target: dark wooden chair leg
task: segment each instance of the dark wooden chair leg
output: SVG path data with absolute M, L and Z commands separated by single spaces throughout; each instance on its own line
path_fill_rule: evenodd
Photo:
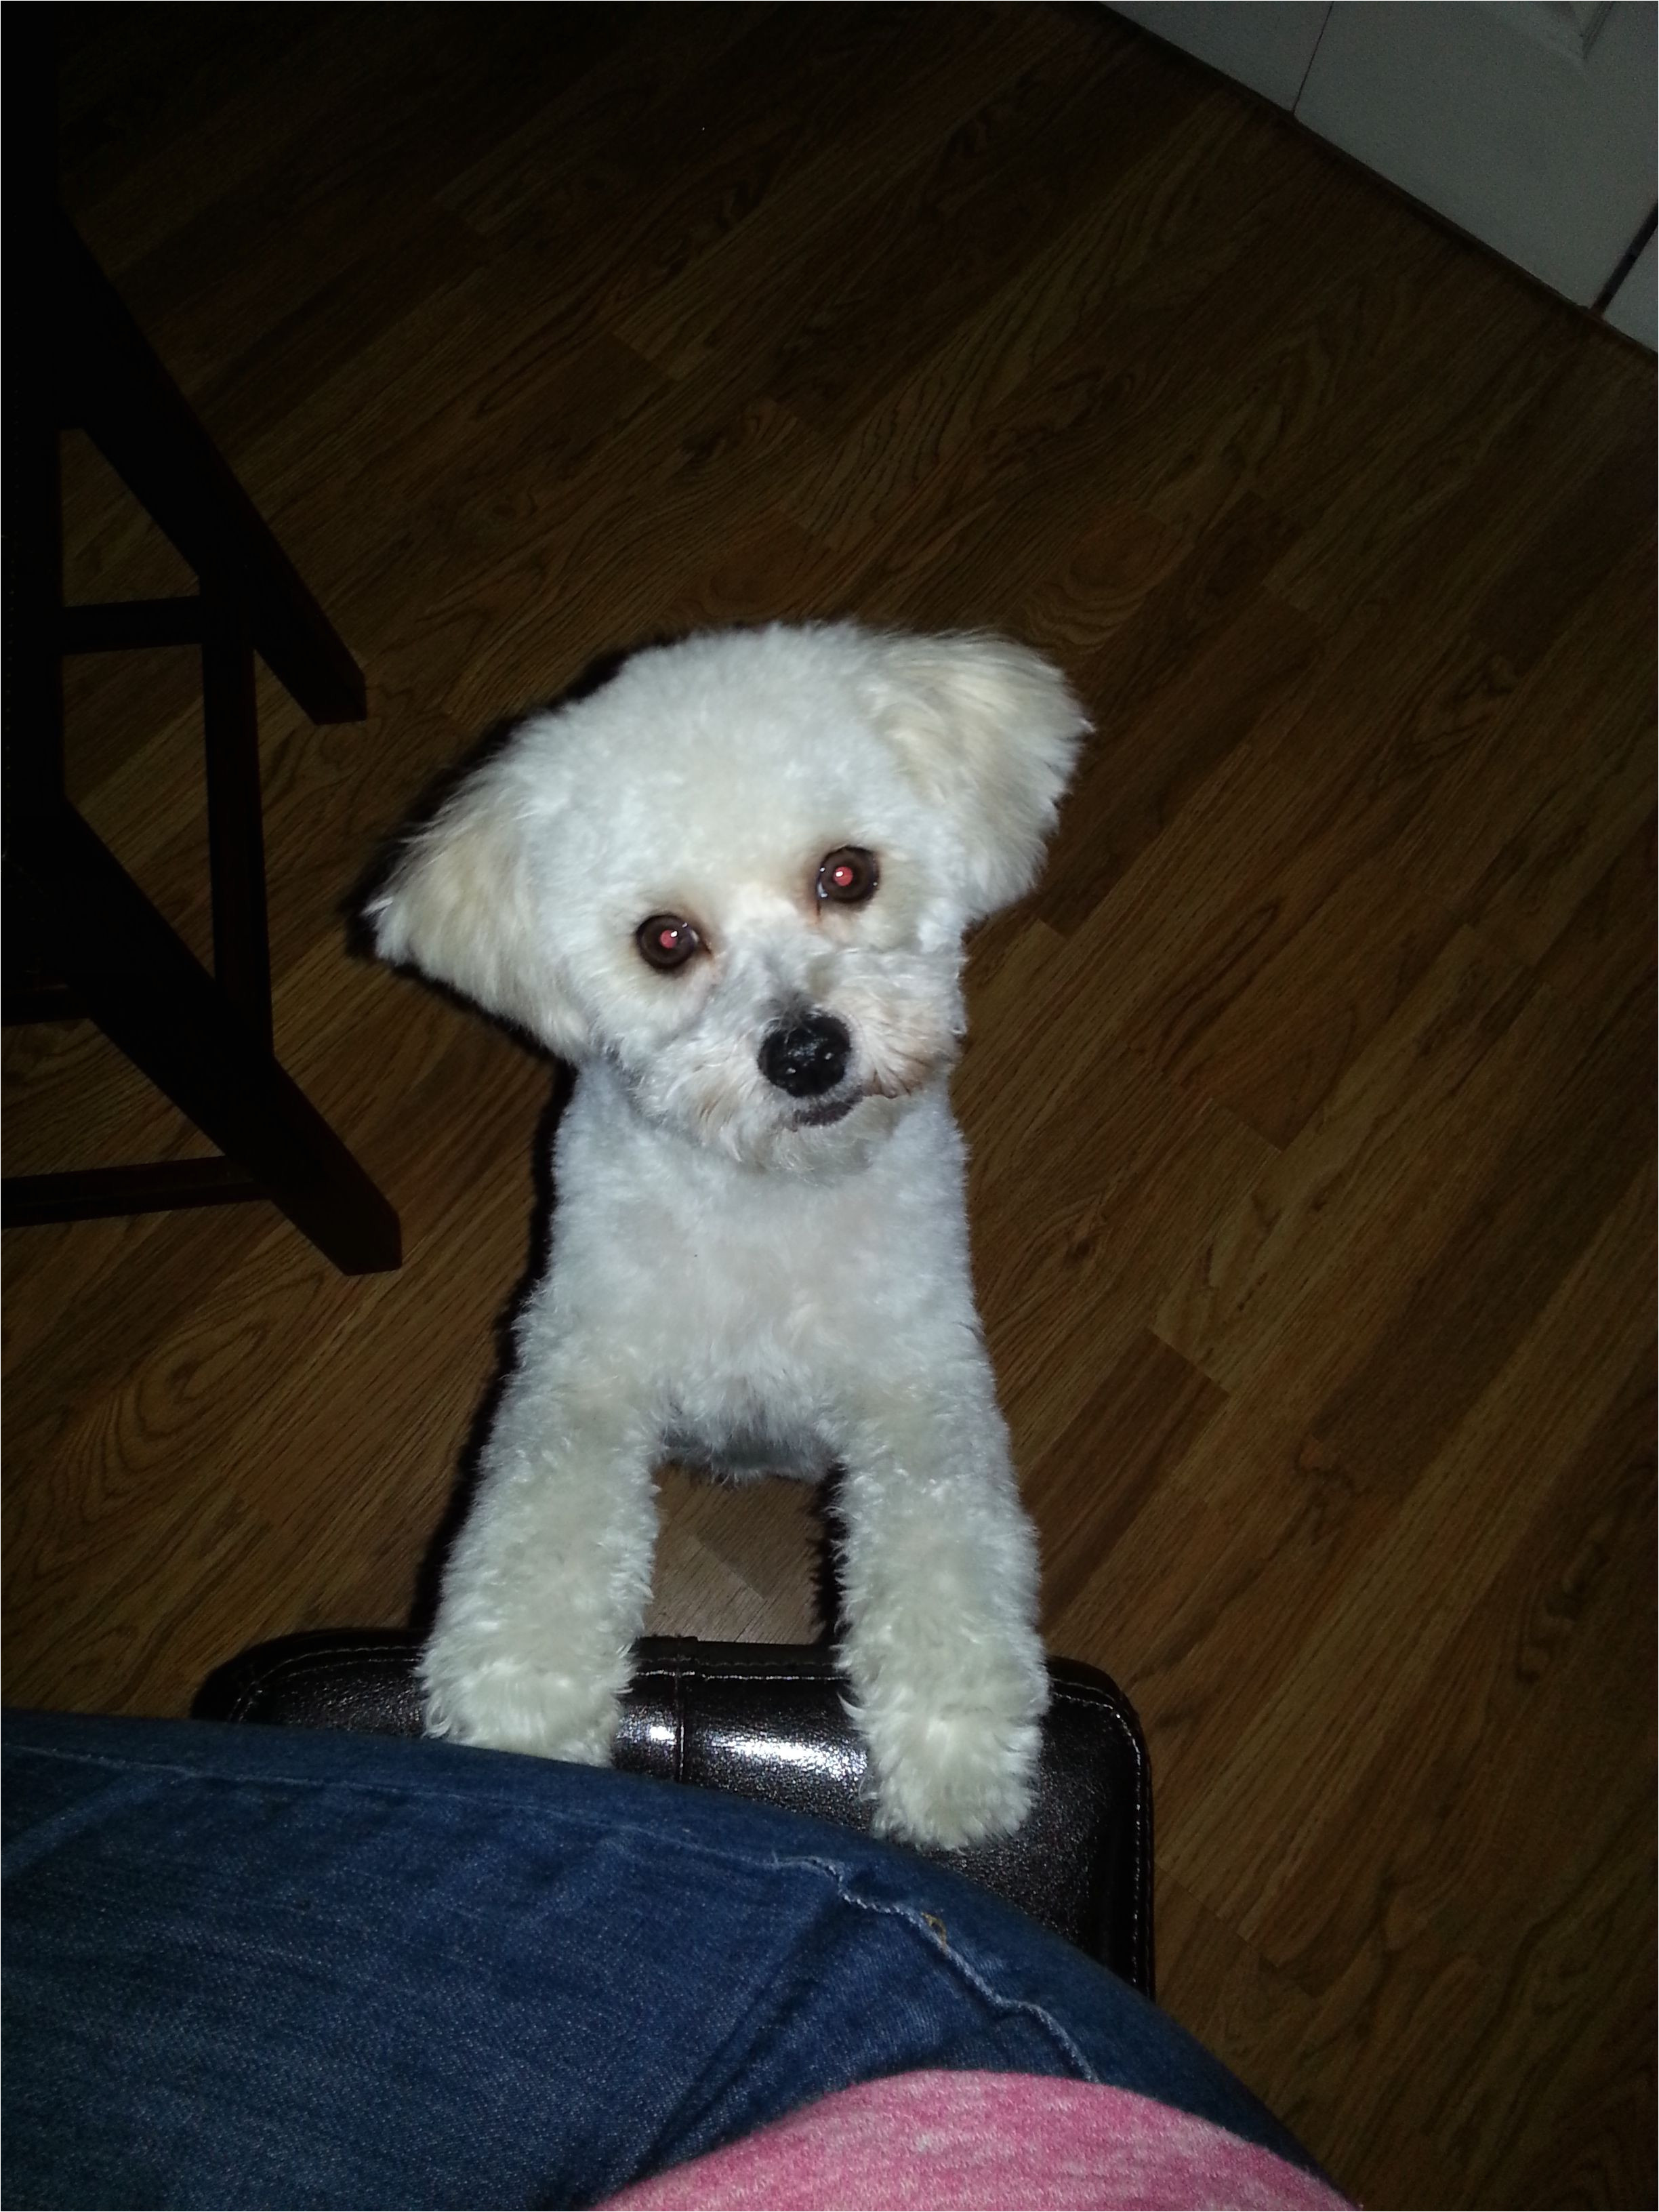
M 256 1027 L 246 1021 L 78 815 L 66 806 L 52 820 L 33 823 L 24 854 L 8 861 L 61 955 L 68 988 L 112 1042 L 209 1136 L 250 1181 L 243 1188 L 220 1163 L 191 1202 L 213 1203 L 262 1194 L 270 1197 L 325 1255 L 346 1273 L 373 1272 L 400 1264 L 398 1217 L 337 1137 L 273 1057 Z M 176 1170 L 137 1170 L 124 1197 L 112 1176 L 100 1178 L 103 1192 L 123 1212 L 168 1201 L 158 1194 Z M 73 1177 L 58 1187 L 65 1203 L 86 1212 L 99 1188 Z M 29 1202 L 39 1206 L 40 1178 Z
M 361 720 L 367 708 L 357 666 L 60 210 L 30 225 L 22 270 L 11 279 L 37 314 L 6 393 L 5 1018 L 89 1018 L 222 1149 L 222 1158 L 9 1179 L 0 1188 L 0 1219 L 18 1224 L 268 1199 L 345 1273 L 395 1268 L 402 1256 L 396 1213 L 274 1056 L 254 657 L 256 651 L 314 720 Z M 63 759 L 62 653 L 196 641 L 202 653 L 215 973 L 206 971 L 66 799 Z M 199 598 L 63 608 L 58 431 L 70 422 L 83 427 L 198 575 Z M 37 273 L 27 256 L 45 247 L 46 268 Z
M 6 1226 L 25 1226 L 236 1203 L 264 1198 L 268 1194 L 231 1160 L 216 1157 L 102 1170 L 86 1170 L 6 1178 L 3 1209 Z
M 233 583 L 245 599 L 254 647 L 277 678 L 314 721 L 362 720 L 367 709 L 362 673 L 66 216 L 54 210 L 54 270 L 58 292 L 60 386 L 64 416 L 82 427 L 198 577 Z
M 252 641 L 245 605 L 238 593 L 204 584 L 202 665 L 215 978 L 270 1050 L 273 1032 L 257 701 Z

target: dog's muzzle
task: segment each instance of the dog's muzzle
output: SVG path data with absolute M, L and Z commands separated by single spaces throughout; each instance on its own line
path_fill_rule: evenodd
M 851 1050 L 851 1036 L 843 1024 L 832 1015 L 815 1013 L 802 1018 L 780 1023 L 766 1032 L 758 1055 L 758 1066 L 767 1082 L 793 1097 L 817 1097 L 833 1089 L 844 1079 Z

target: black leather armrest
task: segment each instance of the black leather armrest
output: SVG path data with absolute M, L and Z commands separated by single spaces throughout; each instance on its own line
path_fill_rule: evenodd
M 1075 1943 L 1149 1996 L 1153 1992 L 1151 1789 L 1146 1752 L 1133 1708 L 1107 1675 L 1079 1662 L 1054 1660 L 1034 1808 L 1016 1836 L 933 1856 L 988 1887 Z M 693 1638 L 642 1638 L 616 1747 L 616 1765 L 631 1771 L 729 1791 L 867 1832 L 871 1816 L 863 1747 L 842 1705 L 842 1684 L 830 1653 L 817 1646 L 709 1643 Z M 254 1647 L 210 1675 L 194 1705 L 198 1717 L 416 1735 L 422 1730 L 415 1667 L 420 1640 L 408 1631 L 336 1631 L 291 1637 Z

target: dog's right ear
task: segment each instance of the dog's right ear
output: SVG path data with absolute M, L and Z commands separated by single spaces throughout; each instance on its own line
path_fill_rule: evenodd
M 402 852 L 386 883 L 365 904 L 364 914 L 380 956 L 393 964 L 410 964 L 491 1012 L 520 1024 L 562 1056 L 577 1057 L 587 1030 L 561 975 L 533 859 L 534 808 L 520 779 L 514 775 L 511 750 L 471 776 Z

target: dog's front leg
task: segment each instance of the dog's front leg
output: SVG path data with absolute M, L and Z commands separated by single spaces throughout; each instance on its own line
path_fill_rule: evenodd
M 523 1369 L 510 1382 L 483 1456 L 478 1490 L 446 1571 L 436 1624 L 422 1660 L 428 1731 L 461 1741 L 599 1765 L 608 1760 L 649 1587 L 657 1522 L 653 1480 L 655 1432 L 613 1377 L 608 1389 L 574 1376 L 564 1362 L 562 1373 Z
M 994 1401 L 973 1389 L 948 1401 L 927 1388 L 897 1391 L 870 1407 L 849 1441 L 842 1487 L 842 1598 L 847 1622 L 840 1657 L 854 1686 L 854 1712 L 871 1758 L 878 1832 L 951 1847 L 1017 1828 L 1027 1811 L 1049 1684 L 1037 1631 L 1036 1537 L 1018 1499 L 1004 1428 Z

